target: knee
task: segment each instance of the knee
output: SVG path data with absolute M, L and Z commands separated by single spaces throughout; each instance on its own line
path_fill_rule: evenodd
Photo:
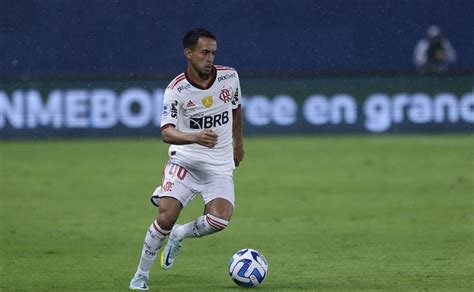
M 183 206 L 181 204 L 177 199 L 169 197 L 160 198 L 160 202 L 159 213 L 157 219 L 158 224 L 165 230 L 171 230 L 177 219 Z
M 160 212 L 160 214 L 158 216 L 157 221 L 161 228 L 165 229 L 166 230 L 171 230 L 177 220 L 178 216 L 178 214 L 174 214 L 173 212 Z
M 216 198 L 207 204 L 205 210 L 204 214 L 209 214 L 223 220 L 229 221 L 232 215 L 233 211 L 233 206 L 228 200 L 221 198 Z

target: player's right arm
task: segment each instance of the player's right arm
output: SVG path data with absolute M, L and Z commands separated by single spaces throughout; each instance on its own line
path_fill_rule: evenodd
M 214 148 L 217 143 L 218 139 L 217 135 L 213 131 L 208 129 L 204 129 L 203 131 L 196 133 L 184 133 L 178 130 L 171 124 L 166 124 L 161 130 L 163 142 L 171 144 L 180 145 L 196 143 L 209 148 Z

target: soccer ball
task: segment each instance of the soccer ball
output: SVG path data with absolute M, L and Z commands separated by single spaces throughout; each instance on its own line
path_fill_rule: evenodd
M 268 264 L 264 256 L 257 251 L 256 250 L 247 248 L 237 251 L 230 260 L 229 267 L 229 274 L 234 282 L 240 286 L 247 287 L 255 287 L 261 284 L 267 275 L 268 273 Z

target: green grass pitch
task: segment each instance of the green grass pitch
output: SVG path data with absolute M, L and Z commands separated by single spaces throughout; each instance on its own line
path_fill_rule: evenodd
M 352 291 L 356 290 L 433 291 L 474 291 L 474 135 L 414 136 L 254 137 L 246 139 L 246 158 L 235 173 L 236 193 L 236 210 L 228 228 L 223 232 L 203 238 L 186 240 L 173 270 L 162 271 L 157 260 L 151 273 L 150 286 L 153 291 L 240 291 L 226 273 L 230 257 L 239 249 L 249 247 L 262 251 L 269 263 L 269 276 L 256 291 Z M 162 167 L 166 159 L 167 146 L 157 139 L 126 140 L 10 142 L 0 142 L 1 244 L 0 291 L 127 291 L 129 281 L 136 268 L 146 230 L 156 215 L 156 210 L 149 202 L 149 195 L 160 181 Z M 186 222 L 201 214 L 203 207 L 200 199 L 196 198 L 183 212 L 179 222 Z

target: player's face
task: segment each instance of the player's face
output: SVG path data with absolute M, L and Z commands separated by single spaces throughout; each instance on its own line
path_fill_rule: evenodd
M 195 46 L 192 50 L 186 49 L 185 54 L 188 60 L 197 72 L 201 74 L 205 75 L 209 74 L 212 70 L 217 48 L 217 44 L 215 40 L 210 38 L 205 38 L 201 37 Z

